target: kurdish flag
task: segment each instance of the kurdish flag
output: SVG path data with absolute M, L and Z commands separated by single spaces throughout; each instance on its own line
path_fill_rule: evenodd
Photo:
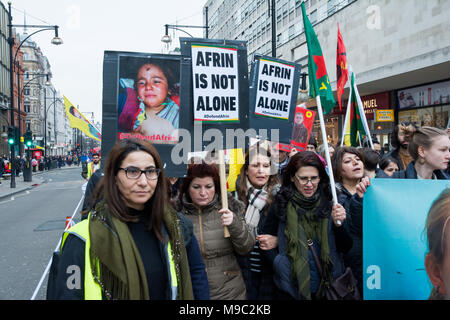
M 91 124 L 91 122 L 71 103 L 64 95 L 64 101 L 66 116 L 68 117 L 70 124 L 72 128 L 76 128 L 80 130 L 85 134 L 90 137 L 96 140 L 101 141 L 101 134 L 97 128 Z
M 356 147 L 362 144 L 363 139 L 362 138 L 367 136 L 368 130 L 367 132 L 364 123 L 364 119 L 365 115 L 362 107 L 360 103 L 360 99 L 356 85 L 354 73 L 352 71 L 351 76 L 351 91 L 350 114 L 350 119 L 349 117 L 350 125 L 350 144 L 352 147 Z
M 310 97 L 314 98 L 319 95 L 324 114 L 329 112 L 335 107 L 336 103 L 334 99 L 331 86 L 327 72 L 320 44 L 311 23 L 306 14 L 304 1 L 301 5 L 303 18 L 304 27 L 308 49 L 308 66 Z

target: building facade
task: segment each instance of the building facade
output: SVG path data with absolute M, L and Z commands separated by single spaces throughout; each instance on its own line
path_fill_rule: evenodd
M 388 0 L 306 0 L 305 5 L 307 13 L 320 42 L 333 90 L 336 91 L 336 52 L 338 23 L 347 51 L 347 60 L 355 73 L 359 91 L 363 102 L 371 131 L 383 144 L 389 142 L 389 135 L 392 131 L 393 125 L 399 121 L 410 121 L 420 125 L 430 124 L 444 129 L 449 122 L 450 78 L 450 21 L 447 16 L 450 11 L 450 1 L 428 0 L 430 1 Z M 249 64 L 253 59 L 253 53 L 271 55 L 272 33 L 271 17 L 269 15 L 269 1 L 257 0 L 211 0 L 206 3 L 208 10 L 209 37 L 219 39 L 238 39 L 247 41 Z M 302 64 L 302 72 L 307 72 L 307 57 L 308 53 L 300 7 L 302 0 L 275 0 L 276 22 L 276 57 Z M 337 110 L 326 116 L 327 135 L 331 143 L 336 143 L 341 136 L 345 110 Z M 376 110 L 394 110 L 394 122 L 382 122 L 376 120 Z M 307 108 L 315 108 L 315 100 L 306 101 Z M 314 134 L 321 143 L 321 136 L 317 124 Z M 344 95 L 344 101 L 348 96 L 348 83 Z
M 0 91 L 0 156 L 8 156 L 10 149 L 7 143 L 6 139 L 8 131 L 8 127 L 11 126 L 11 112 L 13 112 L 14 126 L 20 128 L 20 137 L 26 130 L 26 114 L 23 110 L 23 96 L 21 90 L 23 82 L 23 54 L 21 50 L 18 50 L 20 45 L 20 39 L 13 28 L 12 31 L 13 47 L 12 52 L 14 61 L 13 88 L 13 93 L 14 109 L 11 111 L 11 102 L 10 95 L 11 84 L 10 75 L 11 75 L 10 62 L 9 23 L 9 14 L 5 6 L 0 1 Z M 17 156 L 23 149 L 16 146 L 15 153 Z
M 2 2 L 0 2 L 0 156 L 7 156 L 9 152 L 8 145 L 6 141 L 10 119 L 9 111 L 8 111 L 10 100 L 10 68 L 9 49 L 10 47 L 8 42 L 9 34 L 8 26 L 9 20 L 8 12 Z
M 36 43 L 28 39 L 22 46 L 24 53 L 24 79 L 26 86 L 24 89 L 24 109 L 27 113 L 27 118 L 26 127 L 33 132 L 34 144 L 43 147 L 46 143 L 47 153 L 50 156 L 65 155 L 70 151 L 72 142 L 70 125 L 67 118 L 62 95 L 50 82 L 52 77 L 51 66 L 47 58 Z M 26 32 L 22 36 L 23 39 L 27 37 Z

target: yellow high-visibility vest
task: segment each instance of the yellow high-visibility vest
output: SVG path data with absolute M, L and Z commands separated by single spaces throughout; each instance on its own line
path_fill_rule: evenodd
M 94 170 L 93 169 L 94 164 L 93 162 L 89 162 L 88 164 L 87 162 L 87 166 L 88 172 L 87 170 L 87 175 L 86 179 L 89 180 L 92 175 Z
M 79 238 L 85 242 L 85 265 L 84 288 L 84 300 L 102 300 L 102 290 L 100 284 L 95 279 L 92 272 L 90 260 L 90 246 L 89 223 L 89 218 L 78 223 L 64 232 L 60 248 L 61 253 L 65 242 L 69 233 Z M 166 252 L 169 262 L 169 275 L 171 286 L 171 300 L 177 300 L 178 285 L 178 281 L 175 269 L 175 264 L 173 258 L 170 241 L 169 241 Z M 99 268 L 99 264 L 95 267 Z M 98 270 L 97 274 L 101 273 Z

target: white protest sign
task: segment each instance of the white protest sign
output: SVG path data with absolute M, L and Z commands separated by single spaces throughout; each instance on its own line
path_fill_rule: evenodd
M 221 46 L 197 44 L 192 44 L 191 48 L 192 52 L 193 83 L 194 117 L 194 121 L 236 122 L 239 121 L 239 92 L 238 75 L 237 48 L 232 46 Z
M 255 114 L 259 116 L 263 116 L 287 120 L 289 119 L 290 107 L 294 77 L 295 66 L 282 63 L 261 58 L 260 61 L 257 88 L 257 92 L 255 110 Z

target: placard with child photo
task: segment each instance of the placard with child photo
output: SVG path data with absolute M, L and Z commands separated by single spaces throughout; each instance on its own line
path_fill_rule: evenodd
M 179 118 L 180 111 L 179 86 L 180 65 L 179 60 L 161 57 L 143 57 L 121 56 L 119 67 L 119 78 L 118 121 L 119 137 L 125 138 L 129 136 L 135 136 L 141 139 L 148 140 L 156 144 L 175 144 L 178 140 Z

